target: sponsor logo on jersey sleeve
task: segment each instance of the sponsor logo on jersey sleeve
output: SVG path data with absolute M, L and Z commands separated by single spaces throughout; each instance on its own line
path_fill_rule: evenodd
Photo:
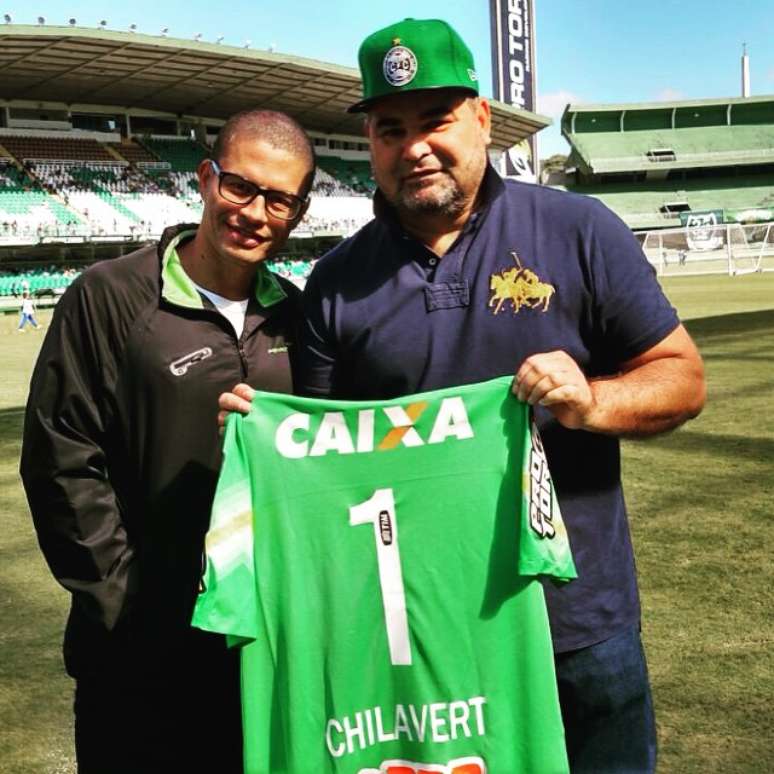
M 551 298 L 555 292 L 555 286 L 542 281 L 535 272 L 522 266 L 516 251 L 510 251 L 517 267 L 504 269 L 497 273 L 492 274 L 490 278 L 490 288 L 492 292 L 488 304 L 489 308 L 494 308 L 494 315 L 498 315 L 508 302 L 515 315 L 524 307 L 531 309 L 538 309 L 544 313 L 548 310 Z
M 553 522 L 553 496 L 552 483 L 547 460 L 537 427 L 532 420 L 531 425 L 531 442 L 529 458 L 530 490 L 530 525 L 533 530 L 542 537 L 553 538 L 556 534 Z

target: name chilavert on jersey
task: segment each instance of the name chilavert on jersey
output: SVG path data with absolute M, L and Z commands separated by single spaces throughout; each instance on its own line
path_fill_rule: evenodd
M 325 412 L 320 416 L 298 412 L 289 415 L 278 424 L 275 434 L 275 448 L 285 458 L 298 458 L 322 456 L 328 453 L 346 454 L 365 453 L 394 449 L 399 446 L 412 447 L 442 443 L 451 438 L 466 440 L 475 437 L 462 396 L 446 397 L 438 403 L 420 401 L 404 406 L 388 406 L 377 409 L 364 409 L 350 413 L 349 422 L 342 411 Z M 425 438 L 415 426 L 425 412 L 436 412 L 427 414 L 433 421 L 423 423 Z M 377 433 L 377 427 L 383 428 Z
M 331 755 L 336 758 L 382 743 L 404 739 L 408 741 L 421 743 L 427 741 L 443 743 L 463 738 L 480 737 L 486 734 L 484 713 L 485 697 L 477 696 L 466 699 L 417 705 L 411 704 L 396 704 L 393 710 L 383 712 L 381 707 L 368 708 L 348 716 L 329 719 L 326 724 L 325 743 Z

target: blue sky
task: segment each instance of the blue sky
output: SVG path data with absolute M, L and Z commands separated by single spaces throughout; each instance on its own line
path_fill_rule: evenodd
M 740 51 L 746 42 L 751 64 L 751 94 L 774 94 L 774 46 L 771 41 L 774 24 L 773 0 L 652 0 L 535 0 L 538 92 L 538 111 L 554 118 L 555 126 L 540 133 L 540 157 L 567 149 L 558 131 L 558 119 L 566 102 L 630 102 L 740 96 Z M 491 95 L 490 38 L 488 0 L 296 0 L 209 2 L 198 0 L 133 0 L 117 5 L 104 0 L 6 0 L 3 11 L 12 15 L 14 23 L 34 24 L 40 14 L 51 24 L 65 24 L 72 15 L 80 25 L 94 27 L 104 17 L 110 29 L 125 30 L 134 22 L 141 33 L 156 34 L 166 25 L 172 37 L 191 38 L 198 32 L 209 42 L 223 34 L 226 44 L 241 45 L 249 39 L 253 48 L 274 48 L 279 52 L 305 56 L 354 67 L 359 43 L 368 33 L 408 15 L 417 18 L 445 18 L 457 28 L 473 50 L 484 95 Z

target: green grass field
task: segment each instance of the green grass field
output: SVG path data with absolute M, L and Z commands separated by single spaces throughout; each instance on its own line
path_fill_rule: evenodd
M 774 725 L 774 624 L 772 614 L 774 575 L 769 553 L 774 537 L 774 378 L 774 274 L 738 277 L 671 278 L 663 286 L 689 326 L 706 360 L 710 399 L 702 416 L 671 435 L 642 442 L 624 443 L 624 473 L 639 570 L 644 612 L 643 626 L 657 708 L 661 772 L 745 774 L 774 771 L 771 736 Z M 3 527 L 0 536 L 0 718 L 0 773 L 5 774 L 70 774 L 73 770 L 71 714 L 72 687 L 61 666 L 60 643 L 68 597 L 50 578 L 35 539 L 17 474 L 22 411 L 28 379 L 43 332 L 15 333 L 16 317 L 0 317 L 0 345 L 4 366 L 0 373 L 0 507 Z

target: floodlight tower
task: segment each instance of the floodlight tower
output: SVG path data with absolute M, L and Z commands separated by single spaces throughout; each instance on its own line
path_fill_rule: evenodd
M 750 97 L 750 83 L 749 62 L 749 58 L 746 51 L 746 42 L 743 45 L 743 52 L 741 60 L 742 72 L 742 97 Z

